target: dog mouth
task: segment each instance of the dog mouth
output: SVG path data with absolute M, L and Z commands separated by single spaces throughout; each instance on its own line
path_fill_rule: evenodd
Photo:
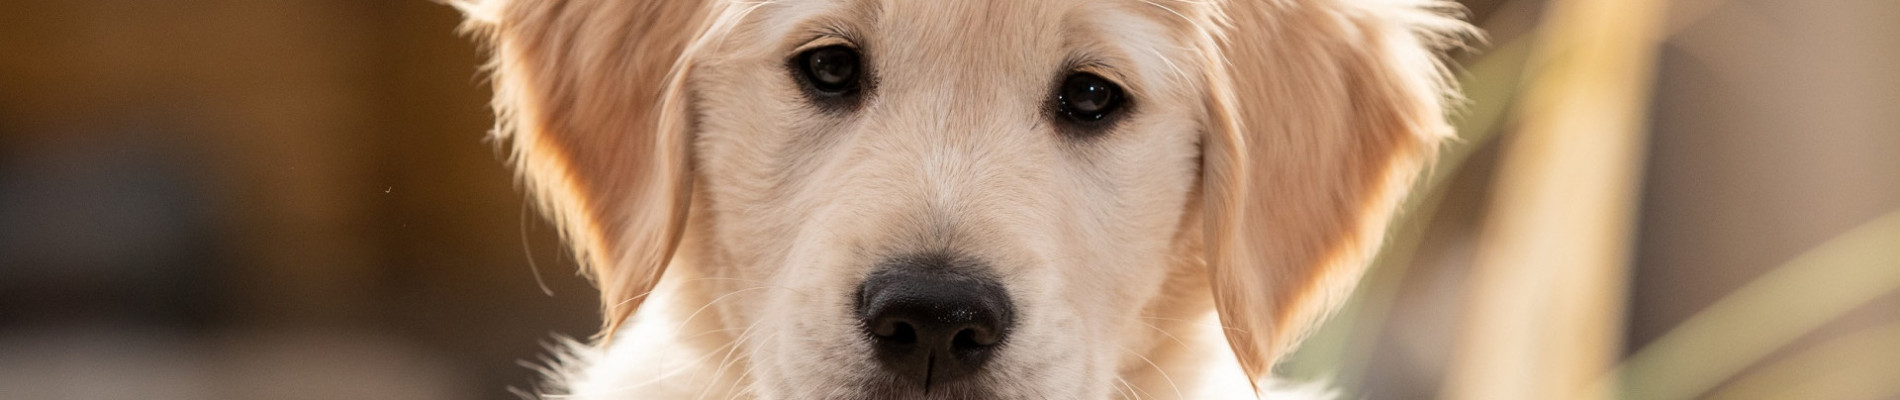
M 907 399 L 938 400 L 996 399 L 1000 396 L 985 379 L 964 379 L 951 382 L 936 382 L 929 385 L 924 385 L 905 378 L 888 374 L 877 374 L 877 376 L 866 379 L 854 386 L 858 389 L 853 395 L 840 396 L 844 398 L 866 400 Z M 830 395 L 823 398 L 835 398 Z

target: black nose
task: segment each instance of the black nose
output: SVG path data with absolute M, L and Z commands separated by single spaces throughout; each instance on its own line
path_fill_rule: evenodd
M 931 386 L 952 382 L 975 374 L 1004 342 L 1011 324 L 1012 310 L 1007 293 L 995 280 L 977 276 L 980 266 L 943 256 L 923 256 L 898 259 L 882 264 L 860 287 L 858 310 L 878 359 L 889 372 L 921 385 L 928 391 Z

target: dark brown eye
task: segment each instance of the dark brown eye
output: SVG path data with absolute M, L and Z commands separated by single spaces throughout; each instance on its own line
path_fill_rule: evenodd
M 1124 97 L 1122 89 L 1106 79 L 1090 73 L 1074 73 L 1065 78 L 1057 91 L 1056 105 L 1061 114 L 1074 121 L 1085 125 L 1103 120 L 1114 114 L 1122 105 Z
M 793 64 L 800 70 L 809 88 L 817 94 L 831 96 L 844 96 L 854 94 L 859 89 L 862 71 L 861 58 L 855 49 L 843 45 L 824 47 L 807 51 L 797 56 Z

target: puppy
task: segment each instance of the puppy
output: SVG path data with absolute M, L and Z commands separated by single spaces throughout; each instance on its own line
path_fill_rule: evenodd
M 1353 287 L 1409 184 L 1449 132 L 1444 116 L 1449 81 L 1437 53 L 1472 34 L 1453 3 L 1411 0 L 463 0 L 468 27 L 490 46 L 499 141 L 506 144 L 523 183 L 601 289 L 605 326 L 597 340 L 565 350 L 541 396 L 552 399 L 1052 399 L 1272 397 L 1270 368 Z

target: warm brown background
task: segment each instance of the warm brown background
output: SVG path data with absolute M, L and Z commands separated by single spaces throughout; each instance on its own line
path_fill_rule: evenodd
M 585 336 L 596 326 L 594 293 L 559 252 L 548 227 L 525 213 L 512 179 L 484 133 L 490 124 L 476 47 L 455 32 L 459 15 L 448 7 L 422 0 L 265 0 L 8 1 L 0 10 L 0 398 L 230 398 L 406 398 L 425 399 L 512 398 L 504 388 L 530 386 L 533 373 L 515 362 L 535 359 L 552 333 Z M 534 258 L 554 297 L 537 288 L 529 260 Z
M 517 362 L 536 359 L 553 334 L 585 336 L 597 325 L 594 296 L 541 222 L 527 214 L 496 149 L 482 137 L 490 122 L 476 48 L 456 33 L 457 13 L 424 0 L 0 0 L 0 399 L 506 399 L 534 382 L 534 372 Z M 1900 2 L 1840 0 L 1683 1 L 1677 7 L 1711 11 L 1675 20 L 1662 56 L 1633 287 L 1629 340 L 1639 346 L 1768 268 L 1879 213 L 1900 208 L 1900 17 Z M 1374 349 L 1363 392 L 1370 399 L 1424 398 L 1436 394 L 1457 322 L 1462 282 L 1494 152 L 1481 150 L 1457 181 Z M 1476 19 L 1502 44 L 1537 24 L 1537 0 L 1471 0 Z M 1900 318 L 1900 298 L 1890 296 L 1829 327 L 1832 332 Z M 536 263 L 552 297 L 535 283 Z

